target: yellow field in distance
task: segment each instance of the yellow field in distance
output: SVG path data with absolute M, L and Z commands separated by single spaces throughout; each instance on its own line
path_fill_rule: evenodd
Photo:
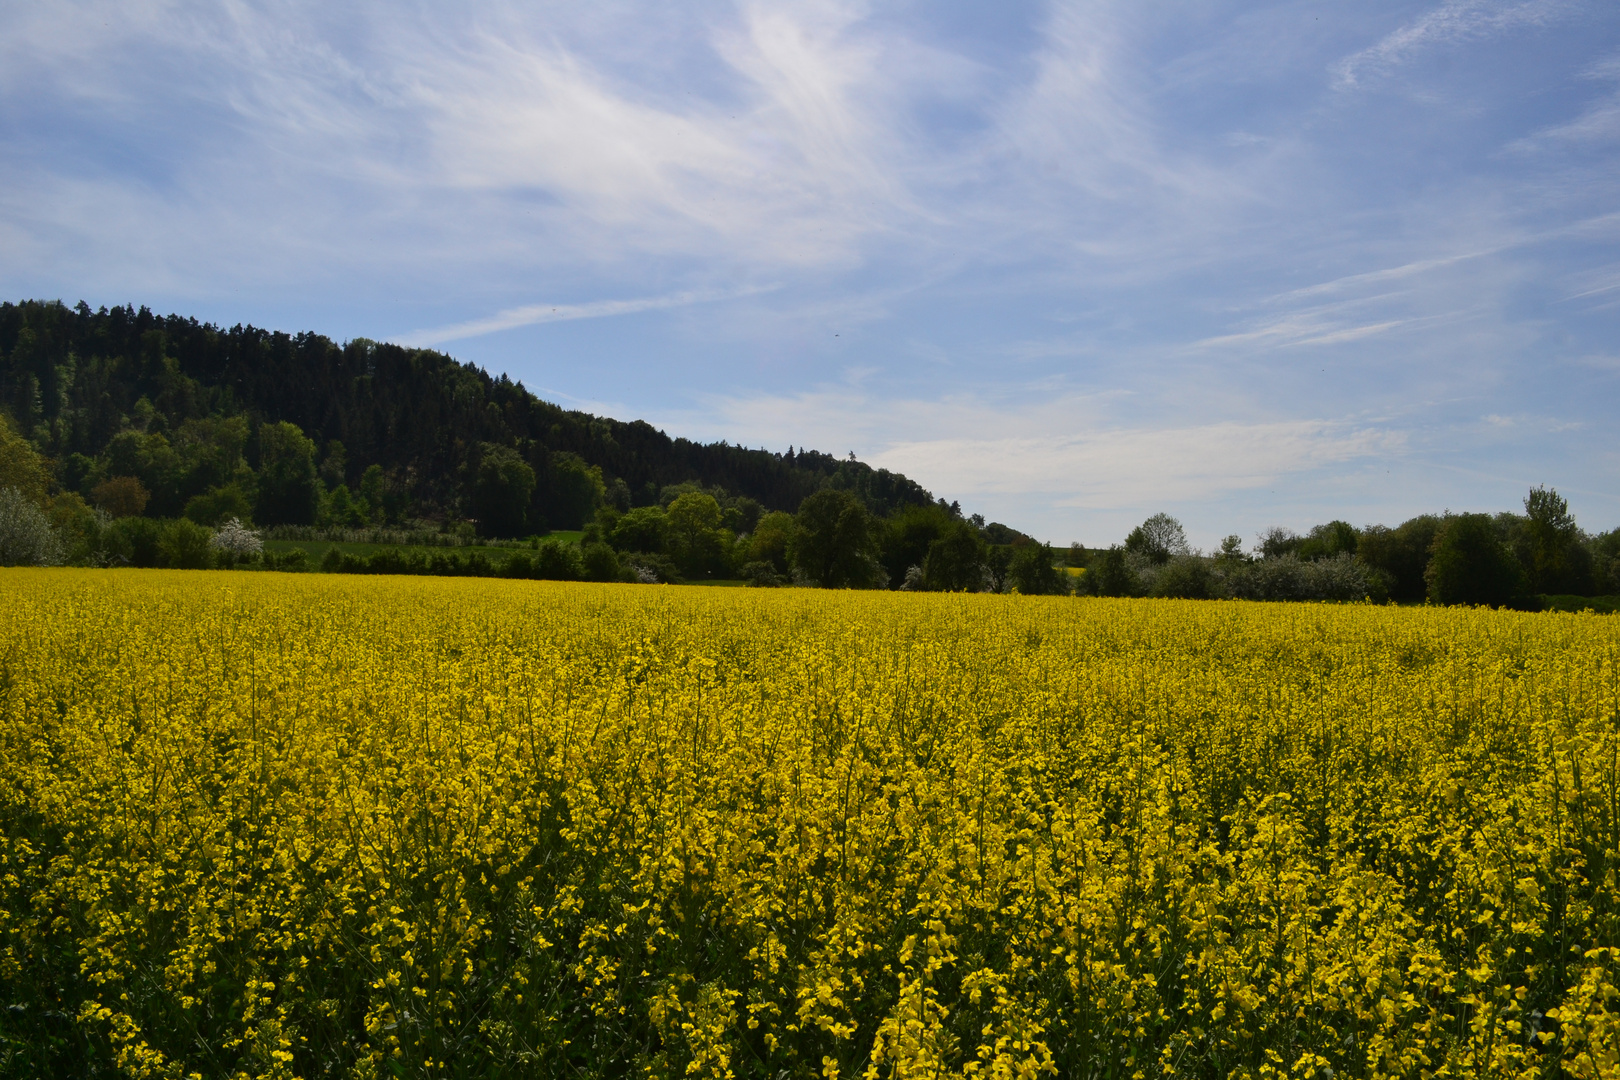
M 1615 1076 L 1620 1006 L 1620 618 L 1447 609 L 656 587 L 241 573 L 4 570 L 0 588 L 0 1074 L 180 1077 L 867 1076 Z

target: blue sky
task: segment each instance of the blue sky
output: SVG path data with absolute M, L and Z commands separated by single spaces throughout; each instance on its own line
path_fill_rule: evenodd
M 277 3 L 114 2 L 0 5 L 0 296 L 142 304 L 218 322 L 426 344 L 516 378 L 547 399 L 705 439 L 856 454 L 1047 540 L 1107 543 L 1159 509 L 1182 518 L 1196 544 L 1336 518 L 1393 524 L 1419 511 L 1515 509 L 1531 483 L 1556 485 L 1589 530 L 1620 524 L 1620 9 L 1611 2 L 1091 3 Z

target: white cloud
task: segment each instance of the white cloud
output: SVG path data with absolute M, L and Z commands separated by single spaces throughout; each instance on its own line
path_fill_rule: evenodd
M 1336 81 L 1341 88 L 1355 87 L 1367 77 L 1387 74 L 1429 48 L 1485 37 L 1516 28 L 1550 23 L 1569 10 L 1570 4 L 1561 0 L 1526 0 L 1516 3 L 1503 3 L 1498 0 L 1448 0 L 1415 20 L 1390 33 L 1372 46 L 1343 59 L 1335 67 Z
M 1492 250 L 1481 250 L 1420 260 L 1382 269 L 1349 275 L 1313 285 L 1287 291 L 1270 298 L 1274 302 L 1286 302 L 1313 296 L 1351 291 L 1363 286 L 1381 284 L 1388 281 L 1404 279 L 1491 254 Z
M 1526 140 L 1514 144 L 1514 148 L 1538 143 L 1591 144 L 1620 141 L 1620 92 L 1604 100 L 1592 104 L 1576 119 L 1564 124 L 1551 127 Z
M 309 5 L 86 5 L 0 20 L 0 52 L 34 87 L 148 127 L 145 151 L 172 175 L 164 186 L 146 191 L 151 217 L 229 219 L 248 203 L 272 244 L 284 243 L 318 203 L 345 191 L 360 194 L 346 236 L 370 226 L 391 240 L 410 236 L 419 255 L 425 242 L 450 257 L 480 256 L 506 264 L 612 264 L 647 256 L 705 260 L 738 269 L 846 267 L 858 262 L 866 239 L 902 228 L 922 211 L 911 189 L 915 153 L 901 116 L 929 80 L 951 70 L 952 57 L 914 48 L 863 23 L 859 9 L 815 0 L 703 13 L 679 28 L 688 50 L 696 40 L 709 68 L 703 93 L 673 93 L 644 67 L 614 70 L 607 51 L 580 40 L 587 13 L 514 7 L 494 0 L 454 14 L 425 12 L 408 19 L 389 6 L 364 4 L 337 14 Z M 153 138 L 152 127 L 179 115 L 194 118 Z M 187 72 L 170 84 L 153 77 L 160 69 Z
M 892 228 L 917 210 L 903 174 L 908 150 L 887 110 L 894 92 L 880 66 L 883 48 L 858 25 L 857 12 L 834 4 L 745 5 L 736 25 L 719 24 L 708 35 L 728 85 L 724 94 L 682 98 L 655 94 L 613 77 L 558 42 L 515 28 L 467 37 L 455 53 L 431 60 L 416 72 L 411 92 L 430 133 L 442 180 L 456 187 L 509 193 L 542 192 L 551 203 L 535 207 L 554 232 L 571 236 L 570 249 L 610 257 L 633 251 L 716 256 L 745 265 L 808 266 L 850 263 L 866 236 Z
M 1322 310 L 1297 313 L 1264 321 L 1245 331 L 1205 338 L 1191 344 L 1192 349 L 1241 346 L 1276 348 L 1336 344 L 1358 340 L 1415 323 L 1417 319 L 1397 319 L 1366 323 L 1351 323 L 1331 318 Z
M 840 453 L 849 448 L 871 464 L 900 471 L 947 498 L 1015 493 L 1038 495 L 1048 507 L 1113 508 L 1147 503 L 1206 502 L 1293 476 L 1361 459 L 1401 453 L 1406 436 L 1378 425 L 1339 419 L 1228 421 L 1187 425 L 1145 422 L 1125 424 L 1109 417 L 1121 400 L 1120 394 L 1079 395 L 1056 388 L 1021 387 L 1017 399 L 966 394 L 930 399 L 885 400 L 856 387 L 833 387 L 806 394 L 717 399 L 706 423 L 748 444 L 810 445 Z M 670 427 L 691 430 L 691 417 Z
M 1575 291 L 1564 297 L 1558 302 L 1565 303 L 1584 300 L 1591 301 L 1601 298 L 1606 298 L 1620 290 L 1620 266 L 1610 265 L 1575 276 Z
M 475 337 L 519 327 L 544 323 L 607 317 L 714 302 L 770 291 L 772 286 L 733 290 L 715 290 L 684 292 L 665 296 L 623 300 L 596 301 L 582 304 L 535 304 L 503 310 L 492 316 L 430 329 L 416 330 L 398 337 L 399 344 L 426 347 Z
M 1620 142 L 1620 85 L 1606 94 L 1587 104 L 1578 117 L 1563 123 L 1553 125 L 1510 144 L 1507 149 L 1515 153 L 1532 153 L 1553 148 L 1593 148 L 1605 143 Z M 1586 79 L 1620 84 L 1620 57 L 1612 57 L 1588 68 L 1583 74 Z
M 1341 419 L 1399 411 L 1418 440 L 1427 413 L 1514 414 L 1546 386 L 1535 367 L 1557 362 L 1596 382 L 1612 372 L 1613 131 L 1615 60 L 1580 69 L 1593 45 L 1572 27 L 1516 70 L 1488 71 L 1460 45 L 1552 23 L 1572 4 L 1423 0 L 1405 25 L 1347 39 L 1364 10 L 1300 21 L 1296 5 L 1226 3 L 1165 11 L 1120 0 L 1048 0 L 1029 18 L 839 0 L 698 0 L 697 4 L 484 0 L 454 6 L 322 5 L 310 0 L 68 0 L 0 6 L 0 90 L 20 120 L 0 135 L 0 276 L 17 295 L 65 291 L 222 316 L 375 337 L 408 327 L 419 344 L 469 339 L 461 355 L 627 416 L 662 410 L 674 430 L 767 445 L 805 444 L 911 467 L 944 495 L 1026 484 L 1046 509 L 1066 500 L 1218 498 L 1284 477 L 1311 489 L 1403 444 L 1380 426 Z M 1348 88 L 1400 73 L 1472 89 L 1466 109 L 1392 118 L 1388 102 L 1324 89 L 1327 68 Z M 600 336 L 493 333 L 540 323 L 680 309 L 672 318 L 625 320 Z M 1601 393 L 1534 408 L 1581 414 L 1596 439 Z M 760 387 L 680 414 L 694 387 Z M 781 284 L 766 300 L 720 305 L 766 282 Z M 1495 152 L 1533 128 L 1534 155 Z M 867 374 L 827 390 L 839 367 Z
M 1199 339 L 1188 346 L 1190 351 L 1224 348 L 1270 349 L 1342 344 L 1397 330 L 1455 318 L 1463 311 L 1445 311 L 1419 316 L 1386 317 L 1392 308 L 1411 307 L 1412 290 L 1406 289 L 1343 298 L 1327 303 L 1300 306 L 1281 315 L 1266 315 L 1253 319 L 1241 330 Z M 1345 277 L 1334 284 L 1380 285 L 1391 279 L 1383 271 Z M 1297 290 L 1262 302 L 1267 307 L 1295 298 L 1322 295 L 1323 286 Z M 1456 260 L 1432 260 L 1429 265 L 1445 267 Z M 1368 308 L 1381 313 L 1369 317 Z
M 1397 434 L 1336 421 L 1306 420 L 1251 424 L 1231 422 L 1190 427 L 1098 430 L 1082 434 L 988 440 L 957 438 L 895 444 L 875 455 L 873 462 L 918 477 L 938 478 L 939 486 L 955 492 L 982 494 L 1009 491 L 1050 493 L 1056 506 L 1104 509 L 1158 502 L 1210 502 L 1238 490 L 1263 487 L 1285 477 L 1355 460 L 1398 452 L 1403 442 Z
M 1168 263 L 1184 267 L 1209 256 L 1213 239 L 1230 234 L 1263 197 L 1245 168 L 1218 168 L 1194 152 L 1154 106 L 1152 82 L 1140 51 L 1142 8 L 1108 0 L 1058 0 L 1051 5 L 1028 83 L 1005 96 L 992 111 L 995 127 L 973 157 L 977 181 L 995 185 L 995 195 L 978 202 L 972 214 L 986 248 L 1046 251 L 1080 275 L 1162 272 Z

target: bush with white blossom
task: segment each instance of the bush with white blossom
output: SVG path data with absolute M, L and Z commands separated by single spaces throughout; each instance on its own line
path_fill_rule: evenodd
M 209 542 L 211 548 L 236 560 L 247 560 L 261 554 L 263 546 L 259 533 L 244 526 L 238 518 L 233 517 L 220 526 Z
M 45 566 L 56 565 L 65 560 L 63 546 L 44 512 L 14 487 L 0 488 L 0 566 L 27 565 Z

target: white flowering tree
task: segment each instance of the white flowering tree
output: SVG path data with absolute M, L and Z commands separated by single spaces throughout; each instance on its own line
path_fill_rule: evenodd
M 57 565 L 63 561 L 64 553 L 61 542 L 43 511 L 14 487 L 0 488 L 0 566 L 32 565 L 39 566 Z
M 259 533 L 244 526 L 238 518 L 233 517 L 221 525 L 209 541 L 210 547 L 234 561 L 243 561 L 250 560 L 260 554 L 263 546 Z

